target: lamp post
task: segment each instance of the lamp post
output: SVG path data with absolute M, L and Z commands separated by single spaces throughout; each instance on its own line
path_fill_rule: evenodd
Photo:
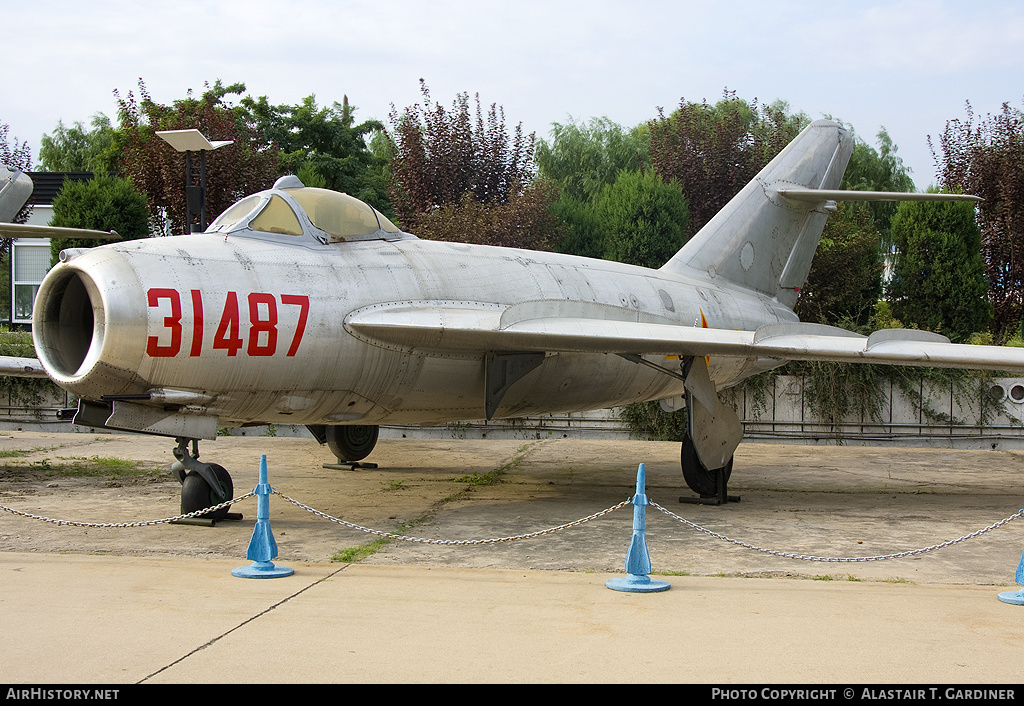
M 185 190 L 186 194 L 186 219 L 187 227 L 190 232 L 201 232 L 206 230 L 205 192 L 206 188 L 206 152 L 232 144 L 231 140 L 210 141 L 196 129 L 159 131 L 155 133 L 178 151 L 186 154 Z M 193 159 L 193 152 L 199 152 L 199 184 L 195 182 Z M 194 224 L 193 219 L 197 214 L 199 218 L 199 225 Z

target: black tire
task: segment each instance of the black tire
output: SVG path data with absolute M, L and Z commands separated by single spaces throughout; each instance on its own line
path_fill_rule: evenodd
M 370 454 L 378 440 L 379 426 L 373 425 L 332 425 L 326 427 L 326 443 L 333 454 L 337 457 L 340 462 L 354 462 L 362 460 Z
M 718 495 L 718 478 L 717 469 L 707 470 L 701 463 L 692 440 L 687 435 L 682 442 L 681 457 L 681 466 L 684 479 L 688 487 L 702 497 L 712 497 Z M 731 458 L 725 468 L 725 481 L 730 478 L 734 459 Z
M 187 474 L 182 485 L 181 496 L 181 514 L 186 514 L 219 504 L 233 498 L 233 483 L 230 475 L 223 467 L 216 464 L 210 464 L 226 497 L 222 500 L 199 473 L 192 471 Z M 230 509 L 229 505 L 214 512 L 202 514 L 198 517 L 218 521 L 224 519 Z

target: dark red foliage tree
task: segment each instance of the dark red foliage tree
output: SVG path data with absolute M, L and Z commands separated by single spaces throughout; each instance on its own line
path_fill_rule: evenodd
M 524 135 L 519 123 L 509 135 L 502 109 L 492 104 L 485 115 L 478 95 L 474 118 L 468 93 L 458 94 L 450 110 L 432 101 L 428 87 L 421 81 L 423 102 L 399 111 L 393 108 L 389 117 L 393 129 L 394 155 L 391 166 L 390 197 L 398 220 L 404 229 L 429 238 L 525 247 L 541 247 L 556 236 L 558 220 L 549 214 L 548 206 L 554 198 L 553 187 L 534 181 L 534 134 Z
M 803 114 L 789 115 L 785 103 L 759 106 L 756 100 L 750 103 L 736 97 L 734 92 L 726 91 L 721 101 L 714 105 L 681 101 L 678 109 L 667 116 L 659 108 L 659 117 L 649 122 L 651 140 L 650 155 L 653 168 L 666 181 L 677 180 L 690 205 L 690 219 L 688 237 L 700 229 L 795 136 L 808 120 Z
M 269 187 L 277 177 L 277 161 L 276 146 L 267 144 L 245 119 L 245 112 L 226 101 L 228 96 L 241 94 L 246 89 L 242 83 L 224 87 L 219 81 L 197 98 L 189 91 L 188 96 L 168 106 L 152 101 L 144 83 L 140 79 L 138 99 L 130 91 L 124 99 L 115 91 L 119 109 L 121 156 L 119 162 L 119 175 L 129 178 L 147 197 L 151 226 L 155 232 L 162 230 L 165 215 L 170 222 L 173 233 L 187 232 L 185 192 L 185 156 L 154 134 L 158 130 L 197 129 L 211 140 L 232 140 L 233 144 L 208 153 L 206 204 L 208 222 L 243 196 Z

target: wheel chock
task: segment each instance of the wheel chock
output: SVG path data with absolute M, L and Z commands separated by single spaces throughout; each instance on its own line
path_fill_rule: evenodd
M 640 464 L 638 468 L 636 488 L 636 493 L 632 500 L 634 507 L 632 540 L 626 554 L 625 569 L 630 576 L 609 579 L 605 584 L 609 589 L 626 592 L 657 592 L 669 589 L 672 585 L 666 581 L 650 578 L 651 564 L 645 537 L 645 507 L 648 503 L 645 491 L 645 464 Z
M 232 575 L 241 578 L 275 578 L 289 576 L 295 572 L 292 568 L 275 566 L 271 560 L 277 557 L 278 549 L 271 530 L 269 518 L 269 496 L 273 492 L 268 482 L 266 455 L 262 455 L 260 463 L 259 482 L 254 491 L 257 496 L 257 520 L 247 552 L 247 559 L 254 561 L 251 566 L 235 568 L 231 571 Z
M 1020 590 L 1016 591 L 1003 592 L 998 594 L 998 599 L 1003 602 L 1018 605 L 1024 605 L 1024 588 Z M 1017 569 L 1015 577 L 1016 583 L 1024 586 L 1024 552 L 1022 552 L 1021 560 Z M 1021 510 L 1021 515 L 1024 516 L 1024 510 Z

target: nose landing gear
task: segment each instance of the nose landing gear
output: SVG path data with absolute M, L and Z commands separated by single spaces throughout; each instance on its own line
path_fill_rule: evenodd
M 181 513 L 186 514 L 218 505 L 233 498 L 233 483 L 230 475 L 221 465 L 199 462 L 198 439 L 176 438 L 177 445 L 173 451 L 176 461 L 171 467 L 171 471 L 182 485 L 181 498 Z M 199 516 L 203 520 L 217 521 L 228 519 L 242 519 L 241 513 L 229 513 L 228 506 Z M 189 440 L 193 447 L 189 453 Z

